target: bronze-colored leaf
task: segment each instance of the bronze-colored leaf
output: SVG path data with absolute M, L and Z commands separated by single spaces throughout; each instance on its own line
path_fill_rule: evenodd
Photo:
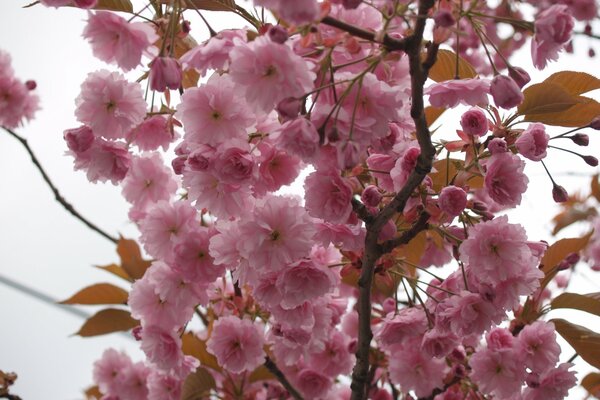
M 132 4 L 130 0 L 99 0 L 94 8 L 94 9 L 101 10 L 106 10 L 133 13 L 133 8 Z
M 126 239 L 121 237 L 117 246 L 117 252 L 121 260 L 121 267 L 126 271 L 128 275 L 134 279 L 140 279 L 144 274 L 147 268 L 151 265 L 151 261 L 145 260 L 142 258 L 140 249 L 138 245 L 134 240 Z
M 600 190 L 599 175 L 597 174 L 592 177 L 591 184 L 591 194 L 596 200 L 600 202 Z
M 133 282 L 133 280 L 121 266 L 114 264 L 109 264 L 111 265 L 101 266 L 95 266 L 98 268 L 104 270 L 117 276 L 130 282 Z
M 250 383 L 253 383 L 262 380 L 273 380 L 277 378 L 263 365 L 261 365 L 255 369 L 250 375 L 248 379 Z
M 426 120 L 429 127 L 446 111 L 446 108 L 440 108 L 431 106 L 427 106 L 424 110 Z
M 600 89 L 600 79 L 597 78 L 587 73 L 571 71 L 561 71 L 551 75 L 543 82 L 549 82 L 557 84 L 564 88 L 569 93 L 572 95 L 577 96 L 596 89 Z
M 198 400 L 210 398 L 210 391 L 216 388 L 216 383 L 213 377 L 207 369 L 199 367 L 196 371 L 188 376 L 184 382 L 180 399 L 183 400 Z
M 215 11 L 233 11 L 237 8 L 234 0 L 186 0 L 183 2 L 185 9 L 193 9 Z M 172 0 L 160 0 L 161 3 L 166 4 L 170 4 Z
M 87 320 L 76 334 L 83 337 L 88 337 L 101 335 L 121 331 L 127 331 L 139 325 L 139 321 L 133 319 L 128 311 L 117 309 L 104 309 L 94 315 Z
M 587 390 L 589 394 L 600 400 L 600 373 L 593 372 L 586 375 L 581 381 L 581 385 Z
M 598 294 L 599 293 L 587 294 L 567 293 L 563 293 L 551 301 L 550 305 L 552 309 L 562 309 L 560 308 L 575 309 L 596 315 L 600 316 L 600 299 L 597 298 Z
M 550 246 L 546 251 L 541 261 L 542 267 L 542 271 L 547 275 L 553 270 L 556 265 L 562 261 L 565 257 L 571 253 L 577 253 L 583 249 L 587 244 L 593 232 L 589 232 L 588 234 L 580 238 L 567 238 L 559 240 Z
M 578 103 L 579 101 L 576 97 L 570 94 L 561 86 L 557 84 L 549 82 L 544 82 L 530 86 L 523 91 L 524 100 L 517 109 L 519 114 L 525 116 L 526 120 L 532 121 L 533 119 L 527 117 L 530 115 L 534 115 L 552 113 L 557 113 L 568 109 Z
M 209 353 L 206 348 L 206 342 L 200 339 L 194 334 L 190 332 L 186 332 L 182 337 L 182 349 L 184 354 L 193 356 L 198 359 L 203 366 L 208 367 L 216 371 L 222 371 L 222 369 L 219 365 L 215 356 Z
M 582 96 L 573 97 L 576 101 L 576 104 L 562 111 L 538 114 L 532 113 L 526 115 L 523 121 L 540 122 L 549 125 L 567 127 L 579 127 L 588 125 L 594 118 L 600 115 L 600 104 L 595 100 Z
M 429 78 L 437 82 L 455 79 L 456 77 L 456 65 L 458 60 L 458 78 L 461 79 L 470 78 L 474 78 L 478 75 L 470 63 L 465 60 L 461 57 L 457 57 L 453 51 L 442 49 L 438 51 L 436 62 L 429 71 Z
M 93 386 L 91 387 L 90 387 L 84 392 L 86 400 L 99 400 L 101 399 L 103 395 L 100 391 L 98 386 Z
M 121 288 L 108 283 L 99 283 L 86 287 L 75 294 L 68 299 L 61 302 L 63 304 L 79 304 L 88 305 L 111 304 L 127 304 L 128 292 Z
M 433 189 L 437 192 L 441 191 L 442 188 L 448 185 L 454 179 L 458 172 L 464 168 L 464 160 L 455 159 L 449 158 L 451 159 L 442 159 L 434 162 L 433 167 L 436 171 L 429 174 L 433 185 Z
M 571 345 L 581 358 L 596 368 L 600 368 L 600 335 L 582 326 L 571 323 L 563 319 L 553 319 L 549 321 L 554 323 L 557 332 Z
M 554 216 L 552 220 L 555 224 L 553 229 L 552 234 L 555 235 L 560 231 L 565 228 L 576 222 L 586 220 L 591 217 L 597 215 L 596 207 L 589 207 L 585 210 L 571 206 L 566 208 L 564 211 Z

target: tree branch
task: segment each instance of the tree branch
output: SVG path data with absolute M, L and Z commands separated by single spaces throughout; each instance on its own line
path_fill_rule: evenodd
M 88 227 L 110 241 L 116 244 L 119 240 L 107 233 L 81 215 L 69 202 L 67 202 L 50 179 L 37 158 L 33 152 L 26 139 L 20 136 L 10 129 L 5 127 L 2 127 L 5 131 L 19 141 L 23 145 L 30 156 L 33 163 L 39 171 L 45 181 L 52 191 L 57 201 L 71 214 L 82 222 Z
M 368 210 L 365 205 L 353 197 L 351 200 L 352 206 L 354 211 L 358 216 L 360 219 L 366 223 L 370 223 L 373 221 L 374 217 Z
M 422 231 L 427 229 L 428 225 L 427 223 L 430 217 L 430 215 L 424 210 L 420 215 L 418 219 L 409 229 L 405 231 L 399 236 L 389 240 L 385 242 L 380 245 L 382 250 L 383 254 L 390 252 L 395 248 L 401 245 L 407 244 L 418 234 Z
M 376 43 L 380 43 L 389 51 L 405 51 L 407 44 L 407 39 L 395 39 L 386 34 L 381 39 L 381 41 L 377 40 L 375 32 L 369 31 L 348 23 L 339 20 L 330 16 L 326 16 L 320 22 L 324 24 L 341 30 L 361 39 Z
M 287 379 L 283 373 L 271 359 L 267 357 L 264 364 L 267 369 L 271 372 L 295 400 L 303 400 L 303 398 L 300 394 L 291 384 Z
M 436 61 L 438 45 L 430 45 L 425 65 L 421 61 L 422 41 L 428 13 L 434 4 L 434 0 L 420 0 L 418 13 L 413 34 L 403 39 L 403 48 L 409 58 L 409 67 L 411 79 L 411 116 L 415 124 L 417 140 L 421 151 L 415 168 L 409 176 L 406 184 L 396 195 L 377 215 L 372 223 L 366 223 L 367 232 L 365 242 L 361 275 L 358 282 L 359 289 L 358 308 L 359 319 L 358 346 L 356 354 L 357 360 L 352 375 L 352 400 L 363 400 L 367 398 L 367 383 L 368 378 L 370 345 L 373 335 L 371 328 L 371 290 L 375 263 L 382 254 L 384 249 L 378 243 L 379 234 L 384 226 L 392 217 L 395 213 L 403 212 L 406 203 L 414 191 L 431 170 L 435 153 L 435 149 L 432 144 L 424 112 L 424 84 L 427 78 L 428 70 Z M 336 20 L 337 27 L 346 31 L 363 35 L 363 32 L 356 32 L 341 28 Z M 330 19 L 322 22 L 335 26 Z

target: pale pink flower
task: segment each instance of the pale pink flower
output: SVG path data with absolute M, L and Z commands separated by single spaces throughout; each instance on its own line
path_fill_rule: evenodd
M 567 398 L 569 390 L 576 385 L 577 379 L 575 376 L 576 372 L 568 369 L 575 365 L 571 363 L 562 363 L 556 368 L 551 368 L 547 370 L 538 377 L 538 387 L 527 387 L 523 392 L 523 400 L 561 400 Z
M 184 238 L 193 228 L 195 224 L 196 211 L 189 203 L 182 201 L 178 201 L 172 204 L 163 201 L 158 203 L 148 211 L 147 215 L 140 223 L 141 241 L 144 245 L 145 250 L 153 257 L 161 259 L 167 259 L 172 254 L 175 238 Z
M 418 345 L 405 347 L 393 352 L 393 356 L 389 356 L 389 372 L 391 381 L 400 385 L 405 391 L 414 390 L 417 397 L 426 397 L 430 395 L 434 389 L 443 387 L 443 380 L 447 370 L 445 360 L 425 356 Z
M 486 394 L 493 394 L 499 398 L 506 399 L 515 394 L 520 392 L 523 383 L 525 379 L 525 369 L 519 356 L 518 352 L 514 349 L 504 349 L 497 351 L 493 351 L 487 348 L 479 349 L 479 350 L 470 357 L 469 364 L 472 367 L 471 378 L 478 386 L 481 391 Z
M 400 310 L 397 314 L 391 313 L 386 316 L 381 323 L 374 334 L 379 344 L 385 348 L 388 348 L 393 345 L 402 343 L 417 336 L 424 334 L 427 328 L 427 319 L 425 313 L 422 308 L 412 307 L 407 307 Z
M 245 103 L 235 91 L 234 85 L 227 75 L 219 77 L 218 74 L 214 74 L 205 85 L 199 87 L 186 90 L 177 109 L 177 117 L 184 123 L 185 139 L 193 143 L 216 145 L 228 139 L 238 138 L 247 139 L 246 131 L 255 121 L 252 114 Z
M 227 66 L 229 59 L 229 54 L 234 46 L 233 39 L 246 40 L 246 30 L 223 30 L 216 35 L 205 42 L 195 47 L 183 55 L 180 60 L 185 69 L 194 68 L 200 72 L 203 77 L 208 69 L 222 70 Z
M 319 135 L 315 127 L 311 121 L 306 118 L 300 117 L 284 123 L 276 135 L 275 142 L 278 146 L 295 155 L 308 163 L 312 160 L 319 147 Z
M 258 111 L 268 112 L 283 99 L 291 97 L 301 97 L 306 93 L 312 90 L 315 74 L 310 70 L 308 62 L 296 54 L 287 46 L 273 42 L 267 36 L 261 36 L 250 43 L 245 43 L 238 40 L 234 41 L 236 45 L 230 53 L 231 64 L 229 72 L 233 81 L 244 88 L 247 102 L 255 107 Z
M 171 143 L 176 137 L 173 131 L 171 122 L 168 118 L 162 115 L 153 115 L 146 119 L 129 133 L 128 140 L 132 142 L 142 151 L 149 151 L 156 150 L 160 147 L 166 151 Z
M 78 128 L 69 129 L 64 131 L 63 137 L 66 142 L 69 149 L 71 151 L 75 154 L 80 154 L 86 152 L 93 145 L 95 137 L 92 130 L 88 127 L 84 125 Z
M 237 245 L 240 254 L 254 266 L 267 269 L 278 270 L 288 264 L 298 260 L 308 255 L 312 246 L 312 238 L 314 234 L 314 224 L 304 208 L 299 205 L 297 199 L 289 197 L 270 196 L 258 201 L 250 220 L 241 223 L 240 228 L 241 237 Z
M 234 185 L 248 184 L 254 177 L 257 167 L 254 157 L 250 152 L 251 149 L 246 141 L 231 140 L 224 143 L 218 147 L 213 156 L 211 162 L 215 176 L 222 182 Z
M 78 120 L 92 129 L 96 135 L 112 139 L 124 138 L 128 131 L 143 121 L 146 114 L 146 104 L 140 84 L 129 82 L 118 72 L 110 72 L 105 69 L 89 74 L 81 86 L 81 94 L 77 97 L 75 114 Z
M 94 363 L 93 370 L 93 377 L 94 381 L 99 387 L 102 392 L 106 394 L 117 394 L 123 383 L 125 369 L 132 365 L 130 358 L 123 352 L 118 352 L 113 349 L 106 349 L 103 353 L 101 358 Z
M 396 161 L 394 167 L 390 171 L 390 176 L 393 182 L 394 191 L 400 191 L 403 187 L 417 164 L 417 160 L 420 154 L 420 148 L 410 146 L 403 153 Z
M 526 163 L 516 155 L 509 152 L 493 154 L 486 163 L 486 172 L 484 180 L 485 189 L 490 198 L 499 204 L 508 207 L 515 207 L 521 203 L 522 195 L 526 190 L 529 180 L 523 171 Z
M 321 296 L 331 291 L 335 282 L 331 272 L 326 265 L 321 265 L 310 259 L 302 259 L 287 266 L 279 275 L 277 279 L 276 286 L 282 295 L 281 307 L 288 309 L 294 308 L 317 297 Z
M 519 105 L 523 102 L 524 96 L 519 87 L 511 77 L 504 75 L 498 75 L 491 81 L 490 92 L 496 105 L 505 109 L 510 109 Z
M 463 291 L 458 295 L 452 296 L 437 305 L 436 312 L 436 326 L 443 330 L 449 330 L 459 336 L 467 336 L 471 334 L 481 334 L 491 326 L 493 322 L 500 322 L 505 315 L 499 312 L 493 304 L 484 299 L 479 294 Z
M 453 217 L 460 215 L 466 206 L 467 202 L 467 195 L 465 191 L 461 188 L 456 186 L 451 185 L 443 188 L 440 192 L 438 204 L 441 210 Z
M 29 90 L 27 86 L 19 80 L 7 72 L 3 76 L 0 71 L 0 126 L 4 126 L 12 129 L 22 125 L 24 120 L 29 121 L 33 119 L 35 113 L 39 108 L 39 98 Z M 10 66 L 4 70 L 8 71 Z
M 517 224 L 509 224 L 507 216 L 502 216 L 489 221 L 480 223 L 469 228 L 469 236 L 460 247 L 460 258 L 476 275 L 480 281 L 494 285 L 509 278 L 521 276 L 525 270 L 536 268 L 538 259 L 532 253 L 530 248 L 527 244 L 527 238 L 524 228 Z
M 574 24 L 574 19 L 568 12 L 568 6 L 560 4 L 557 4 L 545 9 L 537 15 L 534 23 L 535 29 L 535 33 L 531 43 L 531 50 L 533 62 L 536 68 L 543 69 L 546 67 L 548 60 L 556 60 L 559 53 L 570 39 Z
M 179 335 L 171 330 L 166 330 L 158 326 L 152 325 L 148 326 L 144 326 L 141 332 L 141 348 L 147 356 L 148 361 L 152 362 L 159 368 L 164 371 L 168 371 L 173 368 L 175 368 L 182 362 L 183 354 L 181 349 L 182 343 Z
M 251 321 L 246 319 L 243 320 L 233 316 L 229 316 L 220 318 L 214 323 L 212 333 L 207 342 L 207 349 L 211 354 L 215 355 L 219 364 L 229 372 L 238 373 L 245 371 L 252 371 L 264 362 L 265 354 L 263 349 L 264 339 L 263 335 L 259 326 Z
M 152 61 L 149 76 L 150 89 L 161 92 L 167 89 L 176 90 L 181 86 L 182 78 L 182 69 L 178 60 L 170 57 L 157 57 Z
M 390 192 L 394 192 L 394 183 L 389 173 L 394 167 L 397 160 L 392 155 L 374 153 L 369 156 L 366 161 L 369 169 L 383 172 L 371 172 L 372 176 L 376 178 L 378 182 L 378 186 L 382 189 Z
M 176 182 L 173 177 L 172 173 L 165 165 L 159 153 L 154 153 L 138 157 L 134 157 L 128 173 L 122 184 L 122 193 L 126 200 L 138 207 L 144 208 L 148 203 L 156 203 L 162 200 L 168 200 L 174 194 L 178 187 Z
M 287 0 L 254 0 L 255 5 L 266 7 L 274 11 L 283 19 L 294 24 L 299 25 L 314 22 L 319 16 L 319 7 L 316 0 L 298 0 L 291 2 Z
M 556 340 L 556 335 L 553 322 L 536 321 L 528 325 L 519 333 L 518 340 L 521 352 L 525 358 L 525 365 L 530 368 L 533 372 L 540 373 L 552 368 L 558 361 L 561 350 Z
M 478 108 L 472 108 L 464 113 L 461 117 L 460 123 L 463 130 L 467 135 L 476 136 L 481 136 L 485 135 L 488 131 L 488 121 L 486 116 L 484 112 Z
M 13 76 L 14 75 L 14 71 L 11 65 L 12 61 L 10 55 L 6 52 L 1 49 L 0 50 L 0 79 L 3 78 L 8 78 Z
M 72 153 L 75 157 L 74 169 L 77 170 L 81 169 L 86 170 L 88 180 L 93 183 L 99 182 L 105 182 L 109 180 L 115 185 L 124 179 L 131 165 L 131 155 L 128 150 L 125 143 L 119 142 L 108 141 L 101 138 L 96 138 L 88 150 L 80 153 Z
M 569 7 L 569 11 L 577 20 L 582 21 L 590 21 L 595 18 L 598 13 L 598 6 L 596 0 L 561 0 L 560 3 L 565 4 Z
M 318 370 L 307 368 L 301 370 L 295 378 L 294 381 L 299 391 L 308 399 L 328 398 L 328 393 L 332 385 L 332 379 L 318 371 L 322 371 L 320 365 Z
M 426 332 L 421 342 L 422 351 L 429 357 L 442 358 L 446 356 L 456 347 L 460 344 L 460 338 L 451 332 L 442 332 L 436 329 L 433 329 Z
M 351 200 L 353 195 L 351 186 L 345 178 L 341 177 L 339 171 L 331 169 L 326 171 L 316 171 L 312 173 L 306 178 L 304 186 L 305 190 L 305 206 L 311 216 L 324 219 L 325 221 L 333 223 L 346 223 L 352 211 L 352 207 Z
M 321 222 L 316 224 L 317 232 L 315 236 L 315 240 L 320 241 L 325 246 L 333 244 L 345 250 L 358 251 L 361 249 L 364 244 L 366 233 L 366 229 L 360 225 L 337 224 L 333 224 L 326 222 Z
M 475 106 L 488 104 L 488 99 L 487 95 L 490 89 L 490 81 L 483 79 L 462 79 L 458 80 L 453 80 L 437 83 L 430 86 L 425 90 L 425 94 L 430 95 L 429 101 L 432 106 L 437 107 L 448 107 L 452 108 L 460 104 Z
M 108 63 L 114 62 L 126 72 L 141 64 L 142 53 L 150 55 L 155 53 L 156 48 L 151 47 L 159 38 L 151 25 L 144 22 L 129 22 L 115 13 L 107 11 L 99 11 L 89 14 L 89 19 L 82 36 L 90 42 L 94 56 Z
M 115 393 L 117 399 L 140 400 L 147 400 L 148 395 L 147 380 L 151 370 L 142 362 L 138 362 L 125 369 L 124 373 L 123 384 L 118 393 Z
M 531 123 L 526 130 L 522 132 L 518 139 L 516 140 L 515 145 L 520 154 L 533 161 L 539 161 L 546 157 L 547 153 L 546 152 L 550 136 L 545 131 L 545 126 L 540 123 Z
M 254 187 L 255 191 L 261 195 L 267 192 L 273 192 L 285 185 L 291 184 L 298 176 L 301 170 L 302 166 L 301 160 L 297 157 L 290 154 L 270 144 L 263 142 L 258 147 L 261 153 L 259 159 L 259 167 L 258 171 L 259 177 Z
M 349 346 L 350 338 L 335 328 L 330 334 L 323 351 L 309 355 L 308 362 L 312 367 L 321 371 L 330 377 L 334 378 L 341 374 L 346 374 L 351 371 L 353 364 L 353 355 L 349 350 Z
M 217 266 L 209 252 L 209 248 L 210 232 L 205 228 L 199 227 L 183 237 L 174 248 L 174 259 L 170 266 L 179 273 L 187 280 L 191 282 L 202 282 L 207 284 L 213 282 L 225 272 L 224 264 Z
M 147 385 L 149 393 L 148 396 L 148 400 L 180 400 L 181 397 L 182 381 L 178 378 L 172 375 L 168 375 L 153 371 L 148 377 Z

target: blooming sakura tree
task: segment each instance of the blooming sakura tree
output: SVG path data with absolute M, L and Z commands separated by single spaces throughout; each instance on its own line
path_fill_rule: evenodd
M 600 369 L 600 334 L 568 321 L 545 316 L 553 309 L 570 308 L 600 315 L 600 295 L 565 293 L 564 273 L 583 260 L 595 271 L 600 263 L 600 237 L 595 207 L 600 200 L 600 183 L 593 176 L 590 196 L 570 195 L 549 175 L 548 193 L 564 207 L 555 220 L 555 233 L 576 222 L 588 227 L 589 234 L 548 243 L 529 239 L 522 225 L 508 219 L 505 210 L 520 207 L 529 182 L 525 164 L 551 162 L 547 151 L 557 139 L 570 139 L 573 145 L 588 146 L 587 130 L 600 129 L 600 103 L 581 95 L 600 88 L 600 79 L 583 72 L 561 71 L 536 84 L 511 58 L 520 47 L 530 46 L 533 65 L 540 70 L 559 58 L 576 32 L 592 35 L 590 22 L 598 13 L 596 1 L 336 0 L 254 0 L 253 4 L 228 0 L 149 0 L 135 13 L 129 0 L 39 0 L 44 6 L 88 8 L 84 38 L 107 68 L 88 73 L 73 111 L 81 126 L 65 127 L 64 138 L 75 169 L 84 172 L 91 183 L 108 182 L 120 186 L 140 233 L 139 241 L 111 236 L 77 213 L 55 190 L 58 200 L 91 228 L 116 244 L 121 263 L 104 268 L 131 284 L 129 292 L 108 283 L 89 286 L 64 302 L 71 304 L 127 304 L 127 308 L 108 308 L 89 318 L 79 332 L 82 337 L 129 329 L 148 358 L 136 364 L 125 354 L 109 348 L 93 367 L 95 385 L 86 396 L 103 400 L 256 399 L 563 399 L 578 382 L 571 362 L 561 362 L 557 332 L 591 365 Z M 34 82 L 16 79 L 8 54 L 0 52 L 0 125 L 27 147 L 27 142 L 14 131 L 38 109 Z M 215 32 L 205 10 L 219 11 L 245 19 L 246 27 Z M 303 197 L 280 194 L 280 189 L 296 180 L 307 169 Z M 199 44 L 192 36 L 190 18 L 202 19 L 211 38 Z M 599 395 L 600 373 L 591 373 L 581 383 L 593 395 Z M 597 158 L 565 149 L 595 167 Z M 551 137 L 551 126 L 567 129 Z M 442 126 L 437 119 L 452 113 Z M 192 319 L 205 327 L 196 331 Z

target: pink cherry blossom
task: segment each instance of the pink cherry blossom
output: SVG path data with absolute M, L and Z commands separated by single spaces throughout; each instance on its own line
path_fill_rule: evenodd
M 111 139 L 124 138 L 130 129 L 142 122 L 146 114 L 146 103 L 143 98 L 142 89 L 139 83 L 130 83 L 118 72 L 110 72 L 105 69 L 89 74 L 81 86 L 81 94 L 77 97 L 75 114 L 78 120 L 92 129 L 96 135 Z
M 266 7 L 278 13 L 280 17 L 289 22 L 300 25 L 315 21 L 319 15 L 319 8 L 316 0 L 300 0 L 292 2 L 284 0 L 254 0 L 255 5 Z
M 491 81 L 490 92 L 497 107 L 501 107 L 506 109 L 510 109 L 519 105 L 523 102 L 524 96 L 519 87 L 511 77 L 504 75 L 498 75 Z
M 303 160 L 308 162 L 313 159 L 318 148 L 319 140 L 319 135 L 313 123 L 303 117 L 294 119 L 283 124 L 276 137 L 275 141 L 277 145 L 292 154 L 297 156 Z
M 509 152 L 492 154 L 485 165 L 486 167 L 486 172 L 484 180 L 485 189 L 490 198 L 500 205 L 511 207 L 515 207 L 521 203 L 522 194 L 526 191 L 529 180 L 523 171 L 525 166 L 525 162 L 517 156 Z
M 444 187 L 440 193 L 439 198 L 438 204 L 441 210 L 445 212 L 449 215 L 453 217 L 460 215 L 466 206 L 467 202 L 467 195 L 465 191 L 461 188 L 456 186 L 450 185 L 451 186 Z
M 527 325 L 519 334 L 518 338 L 520 350 L 525 357 L 525 364 L 534 372 L 541 373 L 553 367 L 558 361 L 560 353 L 560 347 L 556 341 L 556 334 L 554 328 L 554 324 L 542 321 L 536 321 L 530 325 Z
M 480 105 L 484 106 L 488 104 L 488 100 L 487 95 L 490 89 L 490 81 L 483 79 L 461 79 L 459 80 L 454 80 L 437 83 L 430 86 L 425 90 L 425 94 L 430 95 L 429 100 L 431 105 L 435 107 L 455 107 L 460 104 L 475 106 Z
M 245 94 L 248 104 L 252 104 L 257 110 L 268 112 L 281 100 L 291 97 L 300 97 L 313 88 L 314 73 L 310 69 L 307 61 L 294 54 L 290 48 L 285 45 L 272 42 L 267 36 L 262 36 L 247 44 L 238 40 L 233 42 L 236 44 L 230 54 L 231 63 L 229 72 L 233 81 L 245 90 Z
M 153 371 L 148 377 L 147 385 L 149 393 L 148 396 L 148 400 L 179 400 L 181 397 L 182 381 L 176 377 L 166 374 L 158 373 L 157 371 Z
M 573 18 L 568 12 L 568 6 L 560 4 L 555 4 L 539 13 L 534 21 L 535 33 L 531 43 L 531 50 L 533 62 L 536 68 L 543 69 L 546 67 L 548 60 L 556 60 L 559 53 L 570 39 L 574 24 Z
M 178 60 L 170 57 L 157 57 L 152 61 L 149 75 L 150 89 L 163 92 L 167 89 L 176 90 L 181 86 L 182 78 L 182 71 L 181 66 Z
M 547 370 L 538 377 L 538 387 L 527 387 L 523 392 L 523 400 L 559 400 L 567 398 L 569 390 L 576 385 L 577 379 L 575 376 L 575 371 L 568 371 L 575 364 L 569 363 L 562 363 L 556 368 L 552 368 Z
M 317 370 L 306 368 L 299 372 L 294 381 L 300 392 L 308 399 L 327 398 L 327 395 L 332 385 L 332 380 L 321 372 L 320 368 Z
M 119 398 L 124 398 L 132 400 L 146 400 L 148 396 L 147 380 L 151 370 L 142 362 L 137 362 L 124 370 L 123 384 L 118 393 L 114 394 Z
M 119 142 L 107 141 L 102 138 L 96 138 L 88 149 L 80 153 L 72 152 L 75 158 L 74 169 L 77 170 L 81 169 L 86 170 L 88 180 L 93 183 L 110 181 L 115 185 L 124 179 L 131 165 L 131 155 L 123 142 Z
M 316 171 L 312 173 L 306 178 L 304 187 L 306 192 L 305 196 L 306 208 L 311 216 L 324 219 L 325 221 L 335 223 L 346 223 L 352 211 L 352 206 L 351 202 L 352 194 L 352 188 L 345 178 L 341 177 L 338 171 L 334 170 L 329 170 L 325 171 Z
M 144 22 L 129 22 L 115 13 L 107 11 L 97 11 L 93 13 L 90 12 L 88 22 L 82 36 L 91 43 L 93 54 L 99 59 L 108 63 L 115 62 L 123 71 L 128 71 L 140 65 L 142 54 L 154 54 L 156 49 L 151 47 L 159 38 L 151 25 Z
M 168 331 L 158 326 L 151 325 L 143 327 L 141 335 L 142 340 L 141 347 L 150 362 L 154 363 L 156 366 L 165 371 L 175 368 L 182 361 L 183 355 L 181 348 L 182 344 L 179 335 L 172 331 Z
M 157 152 L 153 154 L 134 158 L 127 175 L 122 184 L 123 196 L 131 203 L 139 207 L 144 207 L 149 203 L 156 203 L 162 200 L 169 200 L 170 196 L 174 193 L 178 186 L 170 170 L 165 166 L 161 156 Z
M 385 317 L 375 333 L 376 340 L 386 349 L 395 344 L 400 344 L 415 337 L 423 334 L 427 328 L 427 320 L 425 312 L 421 308 L 411 307 L 401 309 L 397 314 L 391 313 Z
M 546 157 L 546 152 L 550 136 L 545 131 L 544 125 L 540 123 L 531 123 L 526 130 L 522 132 L 518 139 L 516 140 L 515 145 L 520 154 L 533 161 L 539 161 Z
M 207 284 L 213 282 L 224 273 L 224 266 L 218 266 L 214 264 L 214 260 L 210 254 L 209 249 L 210 232 L 206 229 L 197 228 L 183 237 L 174 248 L 174 258 L 171 267 L 182 274 L 183 278 L 191 282 L 203 282 Z
M 247 142 L 243 141 L 232 140 L 225 143 L 218 147 L 213 156 L 212 166 L 216 177 L 222 182 L 234 185 L 248 184 L 254 177 L 257 167 L 255 159 L 250 152 L 250 148 Z
M 223 30 L 216 35 L 205 42 L 191 49 L 180 58 L 181 62 L 186 69 L 190 68 L 194 68 L 200 72 L 204 76 L 207 70 L 212 69 L 221 70 L 227 66 L 229 59 L 229 54 L 234 46 L 233 39 L 245 40 L 246 36 L 245 30 Z
M 437 358 L 442 358 L 448 355 L 460 342 L 459 337 L 450 332 L 441 332 L 435 328 L 426 332 L 421 342 L 422 350 L 427 356 Z
M 495 306 L 483 298 L 479 294 L 463 291 L 458 295 L 452 296 L 437 305 L 436 312 L 436 326 L 441 329 L 450 331 L 459 336 L 467 336 L 471 334 L 481 334 L 491 326 L 493 322 L 500 322 L 504 316 L 503 313 L 499 313 Z
M 285 267 L 285 268 L 279 275 L 277 279 L 276 286 L 282 295 L 281 307 L 288 309 L 294 308 L 304 303 L 331 291 L 335 281 L 330 270 L 324 265 L 320 265 L 312 260 L 308 259 L 302 259 Z
M 523 383 L 525 379 L 525 370 L 518 353 L 516 349 L 502 349 L 494 351 L 487 348 L 480 349 L 470 357 L 469 364 L 472 369 L 471 378 L 478 386 L 483 393 L 492 394 L 500 398 L 506 399 L 515 394 L 520 392 Z
M 268 191 L 277 191 L 281 186 L 291 184 L 300 173 L 302 167 L 301 160 L 297 157 L 290 154 L 268 143 L 260 143 L 259 148 L 261 153 L 259 159 L 259 167 L 258 171 L 259 177 L 253 189 L 260 195 L 264 195 Z
M 133 142 L 141 151 L 149 151 L 156 150 L 160 147 L 166 151 L 170 144 L 177 136 L 174 132 L 169 118 L 162 115 L 153 115 L 146 119 L 129 133 L 128 140 Z
M 447 368 L 444 360 L 427 357 L 420 350 L 420 346 L 408 346 L 393 352 L 394 356 L 389 358 L 390 365 L 389 366 L 390 379 L 395 383 L 400 384 L 404 390 L 414 390 L 417 397 L 426 397 L 430 395 L 434 389 L 443 387 L 443 381 Z
M 233 316 L 219 318 L 214 324 L 212 333 L 207 342 L 207 349 L 211 354 L 215 355 L 219 364 L 227 370 L 234 373 L 249 372 L 253 370 L 264 362 L 265 354 L 263 349 L 264 337 L 258 325 L 247 319 L 240 319 Z
M 113 349 L 106 349 L 103 353 L 101 358 L 94 363 L 93 372 L 94 381 L 99 387 L 102 392 L 106 394 L 116 394 L 120 391 L 124 377 L 124 370 L 132 365 L 131 359 L 123 352 L 118 352 Z
M 486 116 L 484 112 L 478 108 L 472 108 L 464 113 L 461 117 L 460 123 L 463 130 L 467 135 L 476 136 L 481 136 L 485 135 L 488 131 L 488 121 Z
M 25 84 L 13 76 L 10 67 L 10 59 L 7 57 L 7 67 L 4 68 L 4 73 L 0 72 L 0 126 L 4 126 L 11 129 L 21 126 L 24 120 L 29 121 L 33 119 L 35 113 L 39 108 L 39 100 L 37 96 L 31 92 Z

